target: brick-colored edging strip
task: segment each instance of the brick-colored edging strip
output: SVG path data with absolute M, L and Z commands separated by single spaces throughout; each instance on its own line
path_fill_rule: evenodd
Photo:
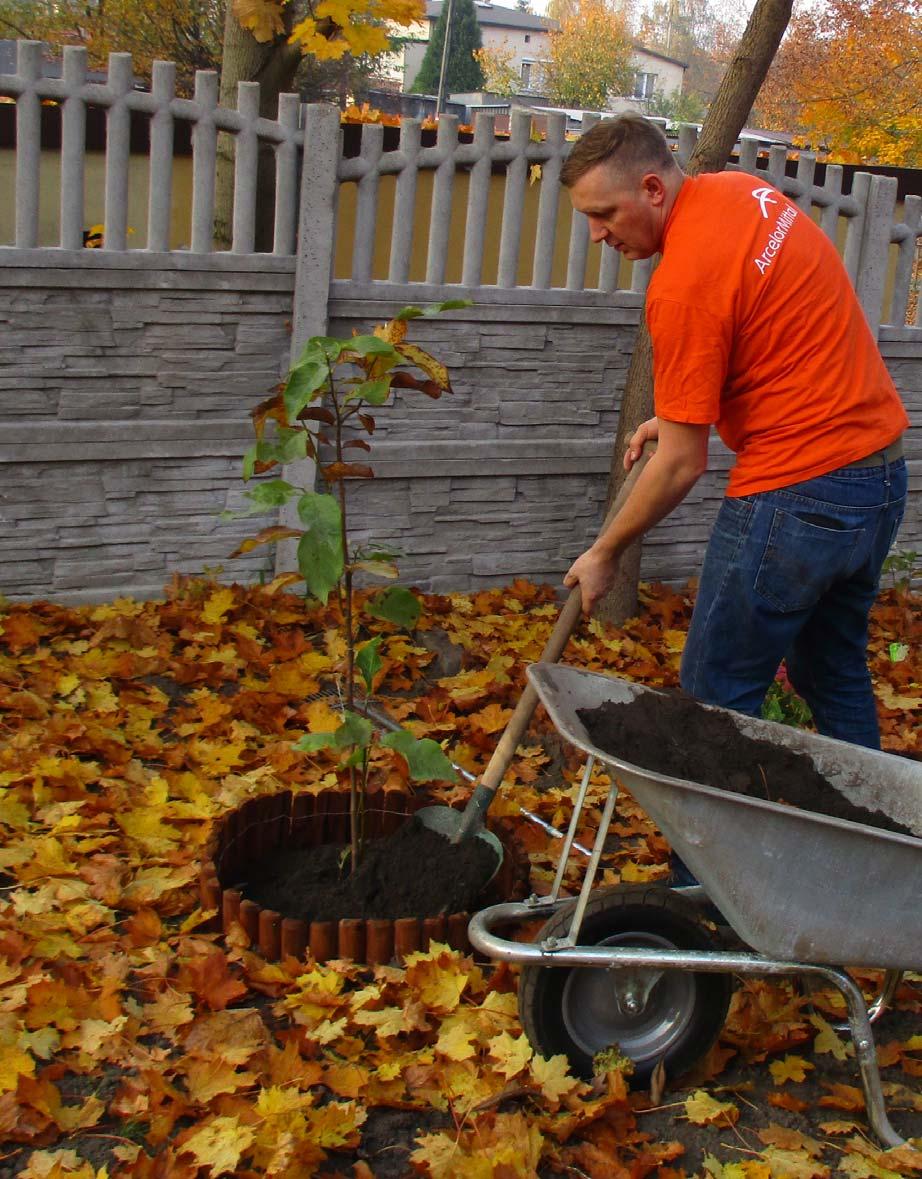
M 296 794 L 285 792 L 251 798 L 224 817 L 211 843 L 210 858 L 204 862 L 200 875 L 200 899 L 203 910 L 216 910 L 221 930 L 226 934 L 238 923 L 264 958 L 274 961 L 291 956 L 301 960 L 308 951 L 318 963 L 339 957 L 374 965 L 403 960 L 408 954 L 428 948 L 430 941 L 447 942 L 452 948 L 465 952 L 471 948 L 467 936 L 468 912 L 419 919 L 411 916 L 392 919 L 345 918 L 338 921 L 310 921 L 289 917 L 244 898 L 239 890 L 225 886 L 225 882 L 239 880 L 248 865 L 283 849 L 349 842 L 349 798 L 346 793 Z M 366 830 L 369 838 L 385 836 L 397 830 L 411 812 L 431 801 L 388 790 L 381 799 L 370 798 L 366 810 Z M 504 862 L 482 896 L 483 905 L 526 895 L 528 864 L 516 855 L 509 839 L 504 841 Z

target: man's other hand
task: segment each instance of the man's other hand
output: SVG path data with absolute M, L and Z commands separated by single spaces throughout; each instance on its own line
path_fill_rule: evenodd
M 641 458 L 646 444 L 657 441 L 659 437 L 659 421 L 654 417 L 642 423 L 630 438 L 623 462 L 625 470 L 630 471 L 636 462 Z
M 571 588 L 579 584 L 583 611 L 587 616 L 599 600 L 604 597 L 614 584 L 617 568 L 617 560 L 592 547 L 583 553 L 571 566 L 563 580 L 566 587 Z

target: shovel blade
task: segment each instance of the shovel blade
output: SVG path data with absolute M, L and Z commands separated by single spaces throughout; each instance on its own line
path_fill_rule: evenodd
M 429 806 L 416 811 L 415 815 L 424 827 L 437 832 L 452 842 L 458 842 L 462 829 L 463 814 L 446 806 Z M 495 865 L 485 885 L 493 879 L 502 864 L 503 856 L 503 849 L 499 839 L 494 833 L 483 828 L 470 833 L 470 837 L 480 839 L 489 846 L 494 855 Z

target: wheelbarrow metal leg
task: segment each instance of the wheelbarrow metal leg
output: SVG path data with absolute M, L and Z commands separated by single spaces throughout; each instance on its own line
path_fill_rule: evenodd
M 562 884 L 570 853 L 575 841 L 575 836 L 591 778 L 591 774 L 595 763 L 595 758 L 591 755 L 587 761 L 576 800 L 560 854 L 557 870 L 549 898 L 550 901 L 557 901 Z M 595 874 L 590 853 L 590 863 L 587 873 Z M 600 846 L 597 838 L 595 846 Z
M 848 1017 L 848 1026 L 856 1051 L 866 1101 L 868 1118 L 872 1129 L 880 1141 L 888 1147 L 897 1147 L 903 1145 L 905 1141 L 894 1129 L 889 1121 L 883 1096 L 875 1044 L 867 1006 L 859 987 L 845 971 L 830 967 L 817 967 L 816 970 L 830 980 L 838 989 L 846 1001 Z

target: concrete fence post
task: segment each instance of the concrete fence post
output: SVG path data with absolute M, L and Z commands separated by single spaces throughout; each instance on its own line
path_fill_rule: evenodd
M 898 187 L 897 178 L 874 175 L 871 179 L 865 215 L 856 286 L 856 292 L 872 332 L 877 335 L 881 323 L 883 297 L 888 267 L 891 232 L 894 219 Z
M 333 265 L 341 131 L 339 109 L 331 104 L 313 104 L 302 108 L 305 113 L 299 218 L 292 320 L 291 362 L 297 361 L 307 339 L 327 332 L 329 291 Z M 312 487 L 316 479 L 316 465 L 313 460 L 305 459 L 286 466 L 282 476 L 294 485 Z M 278 543 L 276 555 L 276 571 L 281 572 L 296 569 L 296 547 L 292 541 Z M 280 523 L 287 526 L 298 526 L 297 505 L 293 500 L 280 510 Z
M 40 81 L 42 73 L 42 43 L 34 41 L 18 41 L 17 69 L 21 85 L 16 106 L 16 198 L 15 241 L 18 248 L 33 248 L 38 246 L 41 118 Z
M 67 93 L 62 105 L 61 151 L 60 226 L 60 246 L 68 250 L 80 250 L 83 246 L 84 212 L 84 186 L 86 143 L 86 105 L 80 92 L 86 80 L 87 66 L 87 51 L 84 47 L 69 46 L 64 49 L 62 73 Z
M 108 65 L 108 86 L 109 105 L 106 118 L 106 165 L 104 231 L 104 247 L 109 250 L 125 250 L 127 246 L 128 183 L 130 156 L 130 108 L 125 98 L 132 91 L 133 77 L 130 53 L 110 53 Z

